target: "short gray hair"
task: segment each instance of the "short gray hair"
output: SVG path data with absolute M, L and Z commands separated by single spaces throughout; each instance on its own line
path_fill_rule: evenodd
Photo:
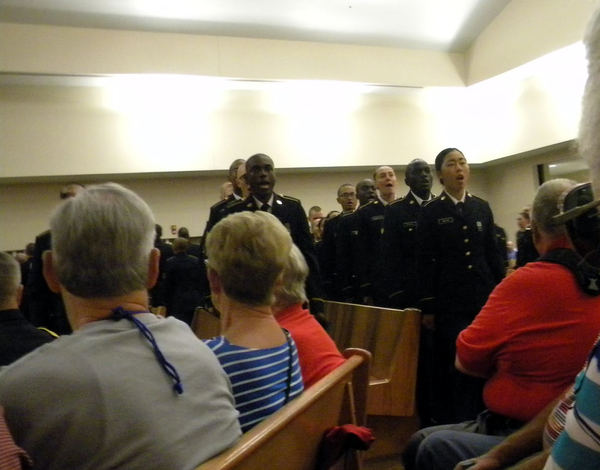
M 134 192 L 113 182 L 89 187 L 77 197 L 69 199 L 58 208 L 51 218 L 52 248 L 54 255 L 54 265 L 60 283 L 73 295 L 84 298 L 110 298 L 145 289 L 147 285 L 150 253 L 153 248 L 155 233 L 155 221 L 152 212 L 146 203 Z
M 600 147 L 600 8 L 597 7 L 595 12 L 587 27 L 584 41 L 587 49 L 588 67 L 588 76 L 584 93 L 579 135 L 579 150 L 581 155 L 588 163 L 594 190 L 597 198 L 600 193 L 600 159 L 597 152 Z
M 297 246 L 293 245 L 290 251 L 288 259 L 283 271 L 281 285 L 275 290 L 275 306 L 277 311 L 299 303 L 303 303 L 307 300 L 305 289 L 305 283 L 309 273 L 309 268 L 303 255 Z
M 210 268 L 218 273 L 226 295 L 239 302 L 254 306 L 272 305 L 274 300 L 274 290 L 276 282 L 280 276 L 287 261 L 292 244 L 291 236 L 281 222 L 268 212 L 258 211 L 256 212 L 243 212 L 230 215 L 216 224 L 207 237 L 206 248 Z
M 0 252 L 0 305 L 4 305 L 9 301 L 15 298 L 21 281 L 21 275 L 19 263 L 12 256 L 5 252 Z
M 558 225 L 554 225 L 552 221 L 553 217 L 559 214 L 558 204 L 563 193 L 577 184 L 575 181 L 567 179 L 553 179 L 542 184 L 536 192 L 533 201 L 531 215 L 532 220 L 540 231 L 553 238 L 557 238 L 561 236 L 565 236 L 566 232 L 564 224 Z

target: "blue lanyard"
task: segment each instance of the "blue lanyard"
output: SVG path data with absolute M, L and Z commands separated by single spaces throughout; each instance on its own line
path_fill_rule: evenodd
M 114 320 L 117 321 L 124 318 L 132 322 L 152 345 L 155 355 L 159 363 L 167 375 L 174 381 L 173 390 L 178 394 L 183 394 L 183 388 L 179 374 L 173 365 L 165 358 L 158 345 L 151 331 L 147 328 L 145 324 L 135 317 L 134 314 L 139 313 L 147 313 L 145 312 L 132 312 L 124 310 L 120 305 L 112 311 Z

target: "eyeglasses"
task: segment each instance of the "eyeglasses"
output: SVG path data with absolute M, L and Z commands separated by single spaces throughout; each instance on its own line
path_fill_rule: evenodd
M 354 192 L 350 193 L 343 193 L 340 195 L 338 196 L 341 198 L 352 198 L 356 197 L 356 193 Z
M 595 209 L 600 203 L 600 199 L 595 199 L 590 182 L 579 184 L 564 192 L 561 196 L 557 205 L 560 214 L 553 217 L 552 221 L 554 225 L 563 224 L 581 216 L 589 211 L 588 216 L 598 216 L 597 212 Z

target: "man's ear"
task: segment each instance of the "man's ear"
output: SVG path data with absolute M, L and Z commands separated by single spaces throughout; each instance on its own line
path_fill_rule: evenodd
M 219 274 L 214 270 L 209 267 L 207 271 L 207 277 L 209 282 L 211 294 L 216 296 L 222 292 L 222 286 Z
M 150 253 L 149 259 L 148 274 L 146 286 L 147 289 L 150 289 L 156 285 L 160 271 L 159 265 L 160 261 L 160 252 L 157 248 L 153 248 Z
M 22 284 L 20 284 L 17 290 L 16 296 L 17 304 L 20 307 L 22 303 L 23 295 L 24 288 Z
M 61 288 L 60 284 L 54 265 L 53 251 L 47 250 L 42 254 L 43 264 L 43 275 L 50 290 L 56 293 L 61 293 Z

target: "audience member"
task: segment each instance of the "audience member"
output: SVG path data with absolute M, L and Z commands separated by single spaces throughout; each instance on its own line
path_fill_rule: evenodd
M 42 345 L 52 341 L 53 337 L 49 334 L 36 328 L 22 316 L 18 309 L 22 297 L 23 287 L 20 282 L 20 270 L 17 261 L 11 256 L 4 252 L 0 252 L 0 366 L 8 365 Z
M 165 268 L 165 297 L 168 316 L 172 316 L 190 325 L 191 325 L 195 309 L 203 302 L 203 296 L 201 289 L 202 281 L 200 276 L 206 272 L 200 266 L 202 262 L 196 257 L 187 254 L 188 241 L 184 238 L 176 238 L 173 243 L 174 256 L 167 260 Z
M 66 316 L 65 309 L 61 296 L 52 292 L 48 286 L 43 275 L 43 262 L 42 257 L 44 252 L 51 249 L 51 233 L 49 229 L 36 237 L 33 257 L 29 276 L 25 291 L 27 297 L 26 302 L 28 306 L 28 318 L 35 326 L 47 328 L 61 335 L 68 334 L 72 331 Z M 66 201 L 84 191 L 84 186 L 78 183 L 68 183 L 60 190 L 60 199 Z
M 356 303 L 361 301 L 359 293 L 357 276 L 359 259 L 358 225 L 359 221 L 355 212 L 342 215 L 339 222 L 338 235 L 336 242 L 336 269 L 338 274 L 337 279 L 338 284 L 337 289 L 343 301 Z M 361 207 L 365 206 L 377 198 L 375 184 L 372 179 L 364 179 L 356 185 L 357 198 Z
M 293 245 L 280 282 L 275 291 L 275 303 L 273 307 L 275 318 L 281 327 L 289 331 L 297 346 L 304 387 L 309 388 L 345 361 L 331 338 L 323 328 L 303 305 L 306 301 L 305 289 L 304 285 L 309 271 L 305 260 L 299 249 Z
M 508 263 L 508 268 L 511 269 L 515 268 L 516 264 L 516 251 L 514 247 L 514 243 L 511 241 L 507 241 L 506 243 L 506 247 Z
M 352 213 L 357 205 L 356 192 L 353 185 L 346 183 L 339 187 L 337 193 L 337 201 L 340 205 L 342 209 L 341 214 L 325 221 L 323 229 L 322 240 L 319 252 L 319 265 L 321 273 L 322 289 L 326 299 L 331 300 L 341 300 L 340 296 L 336 288 L 338 284 L 337 280 L 336 257 L 336 244 L 338 225 L 342 215 Z
M 165 292 L 165 273 L 167 260 L 173 256 L 174 254 L 172 245 L 163 241 L 162 238 L 163 230 L 161 225 L 155 223 L 155 234 L 154 247 L 158 249 L 160 253 L 159 266 L 159 275 L 156 283 L 150 290 L 150 303 L 152 307 L 157 307 L 166 305 Z
M 577 397 L 574 407 L 567 415 L 565 429 L 553 447 L 551 457 L 543 469 L 547 470 L 565 469 L 564 470 L 597 468 L 600 460 L 600 418 L 598 413 L 600 400 L 599 388 L 600 354 L 600 341 L 593 348 L 587 368 L 577 379 Z M 600 83 L 599 65 L 600 61 L 600 9 L 598 5 L 587 28 L 585 39 L 588 61 L 588 77 L 584 93 L 582 115 L 580 126 L 579 147 L 581 153 L 590 167 L 595 195 L 600 194 L 600 159 L 597 152 L 599 140 L 598 133 L 600 126 L 599 117 L 600 105 L 599 99 Z M 596 262 L 598 257 L 598 247 L 593 254 Z
M 459 373 L 454 369 L 455 344 L 458 333 L 469 325 L 486 302 L 489 295 L 505 274 L 503 262 L 495 240 L 493 214 L 487 202 L 467 192 L 466 188 L 469 178 L 469 166 L 462 152 L 454 148 L 448 148 L 439 153 L 435 160 L 436 173 L 445 189 L 440 196 L 424 206 L 417 226 L 418 252 L 418 273 L 421 290 L 421 309 L 423 313 L 424 328 L 434 329 L 435 367 L 434 381 L 437 399 L 432 404 L 433 419 L 439 424 L 453 423 L 474 419 L 483 408 L 482 393 L 483 381 Z
M 380 240 L 386 205 L 396 200 L 396 178 L 394 170 L 388 166 L 383 166 L 376 169 L 373 175 L 378 193 L 378 197 L 371 202 L 361 206 L 356 214 L 357 220 L 358 253 L 357 254 L 358 260 L 356 264 L 359 289 L 359 298 L 361 303 L 371 305 L 375 304 L 381 306 L 385 305 L 384 294 L 375 289 L 375 279 L 381 275 L 379 270 Z
M 159 267 L 159 251 L 152 247 L 155 235 L 154 218 L 150 209 L 136 194 L 118 185 L 109 183 L 92 187 L 61 205 L 51 218 L 53 250 L 44 254 L 44 274 L 52 290 L 62 295 L 74 333 L 39 348 L 0 373 L 0 401 L 5 409 L 7 423 L 18 445 L 26 451 L 39 469 L 93 468 L 97 470 L 118 468 L 137 469 L 191 469 L 235 443 L 241 434 L 229 382 L 218 361 L 206 346 L 195 337 L 187 325 L 173 318 L 160 318 L 148 312 L 148 288 L 157 280 Z
M 204 259 L 203 258 L 202 253 L 202 249 L 200 245 L 196 243 L 193 243 L 190 239 L 189 231 L 187 227 L 179 227 L 177 237 L 187 239 L 188 243 L 186 250 L 187 254 L 194 256 L 200 260 Z
M 289 256 L 292 240 L 285 227 L 272 215 L 262 211 L 252 213 L 244 212 L 230 215 L 217 224 L 210 233 L 206 244 L 208 259 L 208 276 L 214 305 L 221 314 L 221 336 L 205 342 L 216 355 L 231 381 L 240 423 L 244 433 L 283 406 L 302 392 L 303 386 L 296 345 L 288 332 L 280 327 L 274 317 L 271 308 L 274 301 L 274 290 Z
M 310 270 L 307 282 L 307 294 L 309 298 L 311 313 L 316 314 L 321 314 L 323 310 L 319 267 L 315 248 L 306 222 L 307 217 L 299 199 L 274 193 L 274 187 L 276 183 L 276 177 L 274 164 L 271 158 L 264 154 L 255 154 L 246 161 L 246 179 L 250 188 L 251 194 L 248 198 L 228 204 L 226 211 L 226 215 L 243 211 L 261 211 L 271 213 L 282 223 L 292 236 L 293 241 L 303 253 Z
M 536 250 L 531 229 L 530 210 L 531 210 L 530 206 L 526 206 L 519 214 L 517 219 L 517 223 L 519 230 L 516 235 L 517 245 L 517 258 L 516 267 L 518 268 L 523 266 L 529 262 L 535 261 L 539 255 Z
M 529 263 L 499 284 L 471 325 L 460 333 L 457 342 L 456 367 L 467 374 L 486 378 L 484 397 L 487 408 L 476 420 L 455 425 L 432 427 L 420 431 L 412 438 L 405 453 L 405 465 L 407 469 L 452 469 L 461 460 L 479 455 L 531 420 L 572 383 L 600 330 L 600 316 L 591 313 L 600 309 L 600 291 L 589 289 L 590 279 L 586 270 L 582 269 L 582 258 L 570 248 L 564 226 L 554 226 L 553 216 L 557 216 L 559 199 L 565 191 L 575 186 L 574 180 L 557 179 L 544 183 L 536 193 L 533 204 L 532 230 L 536 249 L 542 255 L 537 262 Z

